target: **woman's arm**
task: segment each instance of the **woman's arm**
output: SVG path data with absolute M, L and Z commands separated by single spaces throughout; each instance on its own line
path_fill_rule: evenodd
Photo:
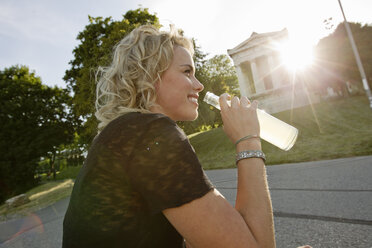
M 222 248 L 259 247 L 256 241 L 241 215 L 229 203 L 217 190 L 213 190 L 202 197 L 180 207 L 167 209 L 163 211 L 164 214 L 170 222 L 187 241 L 189 245 L 194 248 L 202 247 L 203 248 Z
M 259 158 L 251 158 L 240 160 L 237 165 L 238 171 L 238 182 L 237 195 L 235 207 L 242 216 L 252 233 L 255 239 L 260 245 L 260 247 L 275 247 L 275 239 L 272 206 L 267 182 L 265 165 L 263 160 Z M 257 102 L 250 103 L 246 97 L 243 97 L 239 100 L 236 96 L 232 99 L 230 107 L 227 103 L 227 95 L 225 94 L 220 97 L 221 113 L 224 124 L 224 130 L 232 142 L 234 143 L 241 138 L 248 135 L 260 135 L 260 129 L 257 116 Z M 251 150 L 262 150 L 260 139 L 256 138 L 252 138 L 238 143 L 236 147 L 236 152 Z
M 189 203 L 176 208 L 167 209 L 163 211 L 165 215 L 172 224 L 187 241 L 188 245 L 194 248 L 203 247 L 232 247 L 236 248 L 243 247 L 275 247 L 275 243 L 273 221 L 273 217 L 270 198 L 268 190 L 265 167 L 262 159 L 254 158 L 241 160 L 238 164 L 238 186 L 236 204 L 234 209 L 217 190 L 211 191 L 204 196 Z M 233 142 L 246 135 L 259 133 L 259 126 L 256 111 L 257 103 L 248 108 L 248 100 L 243 97 L 241 101 L 235 97 L 232 101 L 230 108 L 226 101 L 227 95 L 221 97 L 220 101 L 222 118 L 224 123 L 224 130 L 229 137 Z M 237 147 L 237 152 L 244 150 L 261 150 L 261 144 L 259 140 L 251 139 L 239 143 Z
M 222 237 L 216 235 L 213 239 L 221 244 L 221 247 L 238 247 L 235 241 L 237 241 L 243 245 L 242 247 L 252 247 L 250 246 L 245 246 L 243 240 L 246 239 L 253 245 L 257 245 L 259 247 L 275 247 L 274 229 L 271 203 L 267 187 L 266 177 L 264 168 L 262 169 L 260 158 L 258 161 L 253 161 L 247 166 L 255 167 L 255 169 L 247 170 L 243 167 L 248 165 L 245 165 L 239 162 L 238 183 L 238 190 L 235 208 L 240 214 L 248 227 L 248 229 L 243 227 L 239 231 L 239 235 L 245 235 L 245 237 L 236 236 L 238 240 L 234 240 L 233 242 L 222 245 L 224 242 L 229 242 L 225 237 L 231 235 L 232 229 L 231 225 L 235 225 L 233 222 L 233 217 L 239 218 L 238 216 L 232 215 L 230 221 L 223 224 L 226 230 Z M 193 246 L 186 240 L 187 248 L 200 247 L 198 246 Z M 198 221 L 204 222 L 204 224 L 208 224 L 202 216 Z M 199 222 L 194 223 L 195 227 L 201 227 Z M 250 183 L 258 185 L 258 187 L 250 187 Z M 205 227 L 214 232 L 214 227 Z M 199 233 L 201 234 L 205 231 L 197 228 Z M 212 243 L 211 246 L 199 246 L 202 247 L 213 247 Z M 244 234 L 245 230 L 250 234 Z M 253 174 L 259 175 L 256 178 Z M 207 199 L 200 199 L 201 202 Z M 209 199 L 207 200 L 214 201 L 213 199 Z M 215 195 L 219 195 L 216 191 Z M 221 213 L 222 215 L 222 209 L 220 209 Z M 213 196 L 209 198 L 214 198 Z
M 262 159 L 258 158 L 251 158 L 249 159 L 245 159 L 238 162 L 238 184 L 236 201 L 235 206 L 236 210 L 241 214 L 252 233 L 255 239 L 259 243 L 260 247 L 275 247 L 274 227 L 271 201 L 267 182 L 265 166 Z M 261 150 L 260 142 L 256 140 L 252 140 L 240 143 L 236 149 L 238 153 L 243 150 Z

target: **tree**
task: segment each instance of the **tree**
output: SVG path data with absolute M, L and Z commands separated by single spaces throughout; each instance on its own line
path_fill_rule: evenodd
M 66 144 L 72 141 L 74 130 L 73 122 L 77 122 L 69 111 L 71 100 L 67 90 L 43 85 L 39 77 L 38 77 L 25 66 L 14 66 L 0 71 L 0 144 L 1 157 L 0 160 L 0 203 L 7 197 L 20 193 L 33 186 L 36 182 L 34 178 L 35 170 L 37 163 L 42 156 L 47 156 L 48 152 L 54 152 L 60 144 Z
M 89 23 L 82 32 L 78 33 L 77 39 L 81 42 L 73 51 L 74 59 L 69 62 L 71 68 L 67 70 L 64 77 L 69 89 L 74 93 L 73 98 L 73 114 L 86 122 L 79 131 L 79 135 L 82 143 L 90 144 L 97 132 L 97 121 L 94 115 L 95 111 L 95 92 L 96 88 L 95 81 L 95 72 L 99 66 L 107 66 L 110 64 L 113 47 L 126 35 L 135 28 L 141 25 L 150 24 L 160 27 L 158 19 L 155 15 L 149 13 L 147 9 L 141 8 L 129 11 L 124 15 L 122 20 L 116 21 L 111 18 L 93 17 L 89 16 Z
M 325 88 L 330 87 L 339 89 L 343 88 L 344 82 L 348 81 L 351 82 L 357 82 L 361 85 L 361 78 L 350 43 L 345 28 L 344 23 L 340 23 L 332 34 L 320 40 L 316 47 L 316 55 L 318 66 L 318 70 L 317 74 L 321 75 L 320 88 Z M 349 23 L 366 73 L 366 75 L 371 86 L 372 76 L 372 26 L 367 24 L 363 26 L 359 23 Z

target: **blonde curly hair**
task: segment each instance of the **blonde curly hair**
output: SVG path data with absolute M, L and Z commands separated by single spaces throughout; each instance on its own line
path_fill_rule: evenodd
M 185 47 L 193 56 L 194 50 L 192 42 L 172 27 L 169 32 L 159 30 L 153 26 L 149 25 L 144 25 L 135 29 L 118 43 L 114 48 L 113 59 L 112 64 L 108 67 L 100 67 L 96 75 L 97 81 L 95 106 L 96 110 L 95 115 L 99 122 L 98 127 L 99 132 L 111 121 L 121 115 L 131 112 L 136 112 L 149 113 L 151 107 L 156 106 L 155 82 L 160 81 L 162 74 L 170 65 L 173 58 L 174 50 L 175 45 Z

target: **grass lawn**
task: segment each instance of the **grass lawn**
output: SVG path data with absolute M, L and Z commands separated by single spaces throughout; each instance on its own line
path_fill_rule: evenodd
M 32 189 L 25 193 L 29 198 L 30 202 L 21 206 L 15 208 L 7 209 L 6 204 L 0 205 L 0 220 L 4 220 L 9 219 L 16 217 L 23 216 L 47 206 L 64 198 L 69 196 L 71 194 L 73 183 L 73 179 L 66 179 L 62 180 L 47 182 L 42 184 Z
M 68 167 L 64 170 L 56 175 L 56 181 L 50 180 L 43 180 L 41 184 L 25 193 L 29 198 L 30 202 L 24 205 L 11 209 L 7 209 L 6 204 L 0 205 L 0 221 L 16 217 L 28 215 L 30 213 L 50 205 L 66 197 L 70 196 L 74 184 L 73 180 L 77 175 L 81 167 L 82 166 L 76 167 Z
M 370 109 L 368 99 L 364 96 L 356 96 L 349 98 L 336 100 L 319 103 L 312 106 L 308 106 L 275 114 L 276 117 L 294 126 L 299 129 L 299 135 L 296 143 L 290 151 L 283 151 L 264 141 L 263 142 L 263 149 L 266 154 L 268 165 L 338 158 L 355 156 L 368 155 L 372 155 L 372 109 Z M 234 160 L 235 152 L 234 146 L 228 139 L 221 128 L 217 128 L 206 132 L 200 133 L 190 136 L 190 141 L 194 147 L 205 170 L 206 169 L 234 168 L 235 164 Z

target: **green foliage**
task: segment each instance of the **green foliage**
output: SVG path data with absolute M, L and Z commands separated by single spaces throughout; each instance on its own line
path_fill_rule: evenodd
M 12 195 L 20 193 L 35 184 L 34 173 L 40 157 L 47 156 L 48 152 L 54 152 L 60 144 L 71 142 L 74 130 L 73 121 L 73 116 L 69 111 L 69 107 L 71 103 L 71 98 L 66 90 L 55 87 L 53 88 L 43 85 L 38 77 L 25 66 L 14 66 L 0 71 L 0 143 L 1 158 L 0 159 L 0 202 Z
M 343 81 L 349 81 L 361 85 L 361 78 L 345 27 L 344 23 L 340 23 L 332 34 L 320 40 L 316 48 L 317 65 L 318 65 L 316 74 L 320 76 L 319 87 L 324 89 L 329 86 L 335 88 L 340 88 Z M 363 26 L 359 23 L 349 23 L 358 51 L 360 55 L 367 78 L 371 86 L 372 76 L 372 26 L 367 24 Z
M 100 66 L 108 66 L 111 60 L 113 48 L 120 40 L 132 30 L 138 26 L 146 24 L 152 24 L 159 27 L 158 18 L 154 15 L 149 13 L 147 9 L 141 9 L 131 10 L 126 13 L 121 21 L 116 21 L 111 18 L 93 17 L 89 16 L 89 23 L 84 30 L 79 33 L 77 37 L 80 43 L 73 51 L 74 59 L 70 62 L 71 68 L 66 71 L 64 78 L 70 90 L 74 92 L 73 101 L 73 111 L 74 115 L 86 121 L 79 132 L 81 143 L 90 144 L 97 132 L 97 121 L 94 115 L 95 109 L 95 71 Z
M 197 120 L 193 122 L 180 122 L 179 124 L 184 130 L 188 134 L 202 131 L 202 127 L 209 126 L 214 128 L 222 125 L 222 121 L 218 110 L 204 102 L 203 99 L 207 91 L 213 92 L 214 94 L 219 95 L 226 92 L 232 95 L 240 95 L 236 73 L 235 69 L 227 55 L 217 55 L 209 59 L 205 59 L 206 55 L 202 53 L 197 46 L 196 52 L 194 57 L 196 70 L 196 76 L 200 82 L 204 85 L 204 90 L 199 95 L 199 116 Z

